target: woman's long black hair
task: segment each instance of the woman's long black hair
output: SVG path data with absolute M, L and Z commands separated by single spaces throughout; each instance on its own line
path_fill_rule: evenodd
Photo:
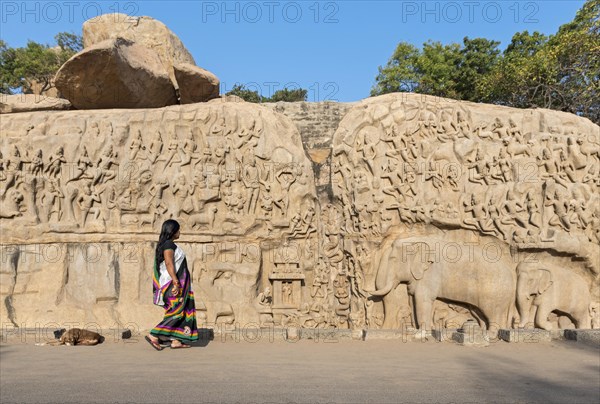
M 179 223 L 175 220 L 171 219 L 167 219 L 162 225 L 161 231 L 155 252 L 155 260 L 157 268 L 164 259 L 164 246 L 166 241 L 173 240 L 175 234 L 179 231 L 180 227 Z

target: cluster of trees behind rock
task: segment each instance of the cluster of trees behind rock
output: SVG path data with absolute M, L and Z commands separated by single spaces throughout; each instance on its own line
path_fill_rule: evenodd
M 372 96 L 393 92 L 414 92 L 450 98 L 525 108 L 538 107 L 560 110 L 587 117 L 600 124 L 600 0 L 587 0 L 572 21 L 560 27 L 557 33 L 549 36 L 536 32 L 523 31 L 515 34 L 511 42 L 502 52 L 499 48 L 500 42 L 483 38 L 464 38 L 463 44 L 428 41 L 420 48 L 406 42 L 399 43 L 386 65 L 380 67 L 371 91 Z M 16 92 L 45 93 L 52 88 L 52 78 L 60 66 L 82 48 L 81 36 L 65 32 L 55 35 L 56 47 L 30 41 L 24 48 L 12 48 L 0 39 L 0 92 L 8 94 Z M 236 95 L 250 102 L 306 101 L 307 90 L 285 88 L 268 97 L 237 83 L 226 95 Z
M 421 93 L 456 99 L 526 108 L 536 107 L 560 110 L 587 117 L 600 124 L 600 0 L 588 0 L 577 13 L 574 20 L 560 27 L 555 35 L 547 36 L 538 32 L 530 33 L 526 31 L 516 33 L 504 51 L 500 51 L 499 42 L 482 38 L 464 38 L 463 43 L 444 44 L 431 41 L 424 43 L 420 49 L 410 43 L 400 42 L 385 67 L 380 65 L 371 96 L 400 91 Z

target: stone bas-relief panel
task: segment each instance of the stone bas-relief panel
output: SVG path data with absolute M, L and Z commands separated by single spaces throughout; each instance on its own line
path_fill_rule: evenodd
M 384 329 L 408 323 L 418 328 L 447 327 L 451 319 L 475 319 L 483 326 L 561 328 L 598 326 L 600 254 L 600 133 L 597 125 L 572 115 L 546 110 L 521 110 L 408 94 L 392 94 L 366 100 L 353 107 L 342 120 L 334 137 L 331 187 L 335 198 L 335 206 L 341 214 L 342 232 L 346 241 L 345 255 L 357 263 L 357 251 L 370 251 L 367 259 L 371 274 L 364 273 L 367 301 L 376 306 Z M 362 300 L 359 292 L 355 301 Z
M 209 236 L 226 235 L 279 235 L 286 231 L 295 212 L 307 203 L 315 199 L 314 182 L 297 131 L 292 124 L 264 108 L 246 103 L 213 103 L 151 110 L 125 110 L 24 114 L 9 115 L 2 120 L 0 191 L 2 207 L 3 242 L 24 241 L 54 241 L 57 234 L 139 235 L 155 233 L 164 219 L 175 217 L 183 224 L 184 233 Z
M 44 112 L 7 115 L 2 121 L 0 186 L 2 239 L 2 321 L 17 324 L 36 322 L 95 321 L 103 325 L 135 323 L 142 328 L 152 327 L 162 312 L 150 303 L 153 247 L 162 221 L 173 216 L 183 224 L 181 243 L 189 258 L 201 325 L 361 329 L 457 328 L 470 319 L 486 329 L 536 326 L 547 329 L 600 327 L 599 243 L 600 134 L 597 126 L 576 116 L 544 110 L 521 110 L 395 93 L 347 106 L 327 152 L 320 143 L 317 152 L 327 157 L 316 163 L 308 142 L 302 141 L 293 117 L 257 105 L 219 100 L 206 103 L 147 110 Z M 25 249 L 55 248 L 69 252 L 63 260 L 32 264 Z M 90 259 L 99 250 L 100 259 Z

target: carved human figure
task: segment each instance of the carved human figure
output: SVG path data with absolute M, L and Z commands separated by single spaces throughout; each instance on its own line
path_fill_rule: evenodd
M 515 192 L 511 190 L 507 190 L 506 198 L 502 204 L 500 211 L 501 211 L 502 218 L 500 222 L 501 224 L 508 225 L 517 224 L 523 227 L 527 227 L 526 221 L 521 218 L 522 213 L 525 212 L 525 208 L 516 196 Z
M 504 240 L 508 240 L 509 238 L 502 225 L 501 218 L 500 210 L 494 202 L 492 198 L 488 202 L 487 210 L 491 221 Z
M 43 165 L 44 167 L 43 158 L 43 154 L 41 149 L 38 149 L 35 155 L 32 159 L 30 163 L 30 174 L 34 176 L 40 176 L 43 172 Z
M 197 146 L 193 138 L 192 130 L 189 128 L 186 129 L 187 134 L 179 146 L 178 151 L 180 159 L 180 167 L 186 166 L 190 164 L 192 159 L 196 154 L 196 150 Z
M 294 172 L 290 166 L 286 165 L 279 169 L 276 174 L 275 177 L 277 181 L 280 185 L 280 189 L 274 199 L 274 204 L 280 209 L 282 217 L 287 215 L 289 205 L 290 187 L 295 183 L 297 178 Z
M 509 118 L 509 128 L 507 129 L 507 133 L 511 139 L 513 139 L 518 143 L 523 143 L 523 136 L 521 130 L 517 125 L 515 121 L 511 118 Z
M 542 151 L 542 156 L 537 158 L 537 165 L 545 171 L 539 176 L 543 179 L 548 178 L 552 178 L 558 183 L 562 185 L 566 188 L 568 187 L 567 182 L 559 174 L 560 169 L 559 164 L 554 158 L 551 151 L 547 146 Z
M 464 137 L 470 139 L 472 138 L 472 129 L 469 121 L 465 116 L 465 115 L 461 110 L 457 111 L 457 122 L 458 136 L 460 137 Z
M 243 183 L 247 189 L 249 195 L 246 212 L 252 214 L 255 212 L 260 192 L 259 171 L 256 165 L 256 160 L 254 154 L 251 152 L 244 155 L 244 164 L 242 169 L 241 178 Z
M 478 196 L 474 193 L 472 193 L 470 203 L 464 202 L 464 213 L 471 213 L 471 217 L 464 218 L 463 221 L 467 228 L 478 230 L 485 234 L 495 235 L 497 234 L 496 230 L 492 228 L 492 223 L 487 211 L 485 204 L 479 200 Z
M 526 196 L 526 203 L 527 211 L 529 215 L 529 224 L 533 225 L 539 229 L 541 229 L 542 225 L 541 220 L 541 214 L 540 209 L 536 201 L 536 199 L 532 190 L 530 190 Z
M 503 121 L 499 118 L 495 118 L 494 122 L 492 124 L 492 130 L 491 132 L 496 135 L 497 138 L 501 140 L 508 138 L 508 128 L 505 126 Z
M 282 287 L 282 301 L 286 304 L 292 304 L 292 289 L 291 284 L 287 282 L 283 282 Z
M 195 188 L 195 184 L 188 184 L 185 175 L 181 173 L 176 176 L 173 184 L 171 188 L 172 192 L 175 197 L 176 207 L 174 212 L 176 216 L 180 216 L 183 212 L 188 214 L 193 211 L 193 204 L 191 198 L 194 192 Z
M 55 178 L 60 177 L 62 164 L 66 164 L 66 160 L 64 156 L 64 148 L 61 146 L 59 146 L 54 153 L 49 156 L 49 160 L 45 172 L 51 177 Z
M 170 167 L 175 161 L 173 160 L 176 155 L 178 154 L 179 146 L 179 140 L 176 132 L 174 131 L 171 136 L 169 143 L 167 147 L 167 153 L 165 165 L 165 168 Z
M 437 162 L 431 160 L 428 165 L 428 169 L 425 173 L 425 180 L 431 180 L 432 185 L 437 189 L 441 189 L 444 183 L 442 176 L 437 167 Z
M 566 231 L 570 231 L 571 225 L 568 212 L 569 206 L 568 202 L 557 188 L 552 196 L 547 196 L 544 206 L 552 206 L 553 212 L 551 217 L 548 223 L 552 226 L 557 226 L 561 227 Z
M 582 153 L 579 146 L 583 143 L 583 139 L 576 139 L 572 136 L 567 137 L 567 155 L 569 159 L 572 163 L 576 170 L 583 169 L 587 166 L 587 156 Z
M 512 169 L 513 165 L 509 158 L 507 157 L 505 149 L 501 147 L 497 160 L 495 161 L 495 165 L 498 171 L 497 174 L 492 175 L 493 178 L 498 179 L 503 182 L 508 182 L 513 181 Z
M 435 115 L 430 111 L 423 109 L 419 113 L 417 122 L 413 131 L 413 135 L 418 136 L 427 139 L 432 139 L 436 137 L 437 133 L 437 123 Z
M 474 159 L 475 160 L 468 164 L 468 168 L 473 170 L 471 175 L 469 177 L 469 181 L 480 184 L 490 185 L 490 176 L 491 162 L 487 159 L 483 153 L 482 149 L 479 146 L 476 150 Z
M 79 207 L 81 214 L 80 223 L 80 227 L 84 227 L 89 213 L 93 214 L 94 219 L 98 219 L 100 215 L 101 211 L 99 207 L 94 205 L 95 202 L 99 204 L 101 200 L 98 194 L 92 189 L 92 185 L 88 183 L 83 188 L 82 192 L 77 199 L 77 204 Z
M 113 151 L 113 146 L 109 145 L 106 149 L 106 151 L 101 155 L 96 164 L 96 172 L 92 181 L 92 185 L 95 185 L 104 183 L 115 178 L 117 173 L 112 167 L 113 165 L 117 165 L 117 160 L 118 153 Z
M 24 162 L 22 158 L 19 150 L 16 145 L 14 145 L 12 155 L 7 158 L 5 162 L 6 182 L 1 196 L 5 196 L 8 190 L 12 187 L 17 188 L 22 183 L 23 173 L 23 166 Z
M 161 154 L 163 147 L 163 143 L 162 136 L 160 130 L 157 130 L 154 137 L 151 142 L 149 146 L 146 150 L 146 154 L 149 161 L 153 164 L 157 161 L 158 158 Z
M 62 199 L 64 199 L 64 195 L 58 183 L 55 179 L 49 178 L 45 184 L 44 190 L 42 192 L 40 199 L 43 214 L 42 217 L 45 222 L 51 221 L 52 215 L 56 214 L 56 220 L 60 221 L 62 214 Z
M 142 137 L 141 130 L 137 130 L 137 135 L 133 138 L 129 147 L 130 151 L 129 158 L 130 161 L 135 161 L 136 157 L 137 157 L 140 150 L 145 149 L 145 145 L 143 143 Z
M 570 223 L 575 224 L 578 228 L 584 229 L 588 226 L 589 220 L 588 215 L 586 211 L 587 207 L 587 202 L 585 197 L 580 189 L 575 188 L 572 194 L 572 198 L 569 202 L 569 211 L 571 212 L 570 219 Z
M 155 221 L 157 217 L 165 215 L 167 213 L 168 209 L 163 200 L 163 191 L 169 187 L 169 183 L 166 177 L 162 177 L 153 183 L 148 190 L 148 192 L 152 197 L 151 201 L 153 201 Z
M 79 156 L 75 168 L 76 170 L 72 178 L 71 178 L 66 182 L 67 184 L 72 181 L 76 181 L 80 179 L 93 179 L 92 175 L 87 172 L 93 165 L 88 153 L 86 146 L 82 144 L 82 152 Z
M 23 205 L 24 197 L 22 193 L 16 189 L 12 189 L 8 192 L 8 196 L 4 199 L 2 209 L 0 209 L 0 218 L 12 218 L 19 217 L 23 215 Z
M 437 128 L 437 139 L 442 142 L 452 141 L 457 137 L 458 133 L 457 125 L 453 120 L 451 115 L 442 110 L 439 124 Z

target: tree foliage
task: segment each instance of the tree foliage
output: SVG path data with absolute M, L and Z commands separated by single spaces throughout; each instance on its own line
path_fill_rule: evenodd
M 379 73 L 376 79 L 376 83 L 372 90 L 370 95 L 377 95 L 399 91 L 407 91 L 447 97 L 471 100 L 477 97 L 476 81 L 477 77 L 488 72 L 497 61 L 499 53 L 498 47 L 499 42 L 488 40 L 484 38 L 476 38 L 472 39 L 465 37 L 462 45 L 453 43 L 445 46 L 439 42 L 427 41 L 420 50 L 409 43 L 401 42 L 385 67 L 379 67 Z
M 287 87 L 283 89 L 275 91 L 271 97 L 265 97 L 260 95 L 258 91 L 254 91 L 247 88 L 242 84 L 235 84 L 231 91 L 227 92 L 226 95 L 236 95 L 248 102 L 259 103 L 284 101 L 289 102 L 302 101 L 306 100 L 308 91 L 305 89 L 288 89 Z
M 404 42 L 399 44 L 387 64 L 380 68 L 370 95 L 376 95 L 400 91 L 407 91 L 479 102 L 485 102 L 518 107 L 539 107 L 557 109 L 587 117 L 600 124 L 600 21 L 600 0 L 587 0 L 572 21 L 560 27 L 555 35 L 547 36 L 537 32 L 530 33 L 526 31 L 516 33 L 503 52 L 498 49 L 499 42 L 481 38 L 464 38 L 463 43 L 445 45 L 430 41 L 424 44 L 421 49 Z
M 62 32 L 55 35 L 56 46 L 29 41 L 25 47 L 17 48 L 10 47 L 4 41 L 0 41 L 0 76 L 1 84 L 0 91 L 7 94 L 18 93 L 33 93 L 35 83 L 40 86 L 39 93 L 43 93 L 53 87 L 52 79 L 58 70 L 69 58 L 82 49 L 82 37 L 72 33 Z

